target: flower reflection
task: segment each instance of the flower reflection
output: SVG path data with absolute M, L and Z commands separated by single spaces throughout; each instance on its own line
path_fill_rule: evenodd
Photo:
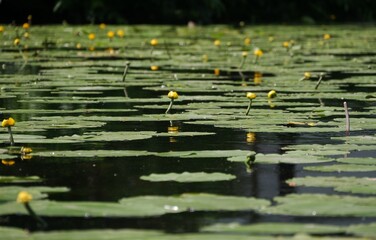
M 1 160 L 1 163 L 6 166 L 11 166 L 15 164 L 15 161 L 10 159 L 5 159 Z
M 260 85 L 262 82 L 262 73 L 258 72 L 256 72 L 254 73 L 254 77 L 253 81 L 254 79 L 254 84 L 256 85 Z
M 254 143 L 256 140 L 256 134 L 253 132 L 248 132 L 246 135 L 246 142 L 249 143 Z

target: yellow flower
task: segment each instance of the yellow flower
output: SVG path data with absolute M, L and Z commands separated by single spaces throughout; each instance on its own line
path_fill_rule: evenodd
M 21 193 L 20 191 L 17 197 L 17 202 L 19 203 L 26 204 L 24 203 L 29 203 L 32 199 L 32 195 L 29 193 L 25 191 L 21 191 Z
M 158 44 L 158 40 L 154 38 L 154 39 L 151 40 L 150 43 L 151 46 L 157 46 Z
M 28 32 L 25 32 L 23 35 L 24 38 L 27 39 L 28 39 L 30 35 L 29 34 Z
M 159 68 L 159 66 L 154 65 L 149 68 L 153 71 L 157 71 Z
M 329 40 L 331 37 L 331 35 L 329 34 L 324 34 L 323 37 L 324 40 Z
M 256 94 L 251 92 L 248 92 L 246 96 L 247 98 L 251 100 L 256 98 Z
M 285 41 L 282 43 L 283 47 L 288 48 L 290 47 L 290 42 L 289 41 Z
M 214 68 L 214 74 L 215 76 L 219 76 L 220 74 L 220 69 L 216 68 L 215 70 Z
M 107 37 L 110 39 L 112 39 L 115 35 L 116 34 L 112 31 L 108 31 L 107 33 Z
M 26 30 L 30 28 L 30 24 L 28 23 L 24 23 L 22 26 L 22 28 Z
M 21 39 L 17 38 L 13 40 L 15 41 L 12 43 L 16 46 L 18 46 L 20 44 L 20 40 Z
M 271 90 L 270 92 L 269 90 L 267 97 L 270 98 L 274 98 L 278 95 L 277 94 L 275 90 Z
M 89 40 L 94 40 L 96 36 L 95 35 L 94 33 L 90 33 L 88 36 Z
M 221 41 L 217 39 L 217 40 L 214 41 L 214 45 L 218 47 L 219 46 L 221 45 Z
M 99 23 L 99 27 L 102 31 L 103 30 L 106 28 L 106 24 L 105 23 L 101 23 L 100 25 Z
M 179 133 L 179 127 L 177 126 L 169 126 L 167 131 L 171 134 L 171 133 L 175 134 Z
M 79 43 L 77 43 L 76 46 L 77 49 L 81 49 L 82 45 Z
M 118 37 L 123 38 L 125 34 L 124 30 L 119 29 L 119 31 L 118 29 L 116 33 Z
M 170 91 L 168 94 L 168 98 L 172 99 L 173 100 L 178 99 L 178 93 L 174 91 Z
M 242 54 L 243 57 L 247 57 L 248 56 L 248 52 L 247 51 L 243 51 Z
M 22 155 L 23 154 L 28 154 L 32 152 L 32 148 L 26 147 L 22 147 L 20 151 Z
M 248 46 L 251 44 L 251 39 L 248 37 L 244 39 L 244 43 L 247 47 Z
M 5 119 L 2 121 L 2 127 L 14 126 L 15 125 L 15 121 L 14 119 L 10 117 L 11 118 Z
M 310 79 L 311 77 L 311 73 L 309 72 L 305 72 L 304 75 L 304 79 Z
M 261 57 L 263 55 L 263 51 L 259 49 L 255 49 L 254 51 L 254 55 L 257 57 Z
M 2 31 L 3 33 L 5 29 L 4 26 L 0 25 L 0 34 Z

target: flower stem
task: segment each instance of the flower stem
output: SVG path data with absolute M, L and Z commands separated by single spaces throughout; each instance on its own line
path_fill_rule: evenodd
M 250 99 L 248 107 L 246 113 L 246 117 L 248 115 L 251 108 L 252 102 L 252 100 Z
M 123 83 L 124 82 L 130 65 L 130 62 L 127 61 L 125 64 L 124 70 L 122 78 Z
M 316 84 L 315 89 L 316 90 L 317 90 L 323 78 L 324 74 L 322 73 L 320 73 L 320 76 Z
M 349 113 L 348 109 L 347 102 L 345 102 L 343 103 L 344 107 L 346 120 L 346 134 L 349 135 L 350 131 L 350 120 Z
M 38 227 L 41 227 L 39 228 L 43 229 L 47 228 L 47 223 L 40 217 L 35 213 L 29 204 L 29 203 L 25 202 L 27 203 L 24 203 L 24 205 L 30 216 L 32 216 L 37 222 Z
M 165 113 L 166 114 L 168 114 L 170 111 L 173 105 L 173 99 L 171 99 L 170 103 Z
M 10 143 L 12 147 L 14 144 L 15 144 L 13 136 L 12 131 L 10 126 L 7 127 L 8 130 Z

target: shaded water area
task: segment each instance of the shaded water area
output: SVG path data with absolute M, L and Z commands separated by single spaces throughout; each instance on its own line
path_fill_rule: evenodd
M 30 38 L 21 40 L 21 46 L 12 46 L 15 28 L 1 34 L 0 79 L 1 84 L 0 109 L 3 120 L 12 117 L 17 121 L 13 129 L 15 146 L 10 147 L 8 129 L 2 128 L 0 148 L 2 161 L 0 171 L 0 229 L 4 234 L 24 228 L 32 232 L 32 236 L 49 238 L 49 233 L 62 237 L 77 236 L 69 230 L 99 230 L 95 239 L 101 239 L 101 229 L 136 229 L 141 239 L 155 229 L 161 239 L 180 237 L 169 233 L 195 233 L 189 239 L 213 239 L 224 233 L 231 239 L 256 236 L 271 239 L 281 235 L 287 238 L 300 233 L 322 236 L 340 236 L 351 239 L 373 236 L 376 222 L 375 201 L 376 158 L 375 83 L 376 77 L 374 48 L 376 44 L 376 36 L 370 27 L 358 28 L 354 26 L 296 27 L 267 26 L 246 28 L 241 31 L 225 26 L 198 27 L 191 29 L 184 27 L 152 26 L 107 26 L 105 30 L 92 26 L 33 26 L 30 30 Z M 30 191 L 34 197 L 30 204 L 49 225 L 42 230 L 36 222 L 15 199 L 20 190 Z M 168 91 L 177 91 L 179 95 L 169 114 L 164 114 L 170 102 L 167 96 Z M 350 134 L 345 129 L 344 100 L 350 108 Z M 105 33 L 122 29 L 127 35 L 108 40 Z M 257 93 L 247 117 L 245 113 L 250 100 L 245 97 L 247 92 Z M 263 56 L 253 56 L 255 48 L 264 50 Z M 269 90 L 277 91 L 277 98 L 267 98 Z M 151 46 L 149 42 L 153 37 L 158 39 L 159 45 Z M 133 236 L 115 231 L 119 239 Z M 125 62 L 130 63 L 127 75 L 123 75 Z M 87 33 L 96 33 L 95 40 L 88 40 Z M 23 153 L 21 147 L 32 148 L 32 153 Z M 215 39 L 222 41 L 219 46 L 212 44 Z M 311 75 L 303 79 L 306 71 Z M 330 33 L 330 38 L 321 36 Z M 159 66 L 153 71 L 150 66 Z M 321 75 L 322 83 L 317 86 Z

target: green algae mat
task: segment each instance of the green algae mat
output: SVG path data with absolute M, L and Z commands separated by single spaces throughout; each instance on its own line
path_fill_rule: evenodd
M 6 239 L 334 239 L 376 239 L 376 34 L 373 26 L 359 25 L 315 26 L 199 26 L 93 25 L 19 26 L 2 24 L 0 30 L 0 109 L 2 125 L 0 136 L 0 237 Z

